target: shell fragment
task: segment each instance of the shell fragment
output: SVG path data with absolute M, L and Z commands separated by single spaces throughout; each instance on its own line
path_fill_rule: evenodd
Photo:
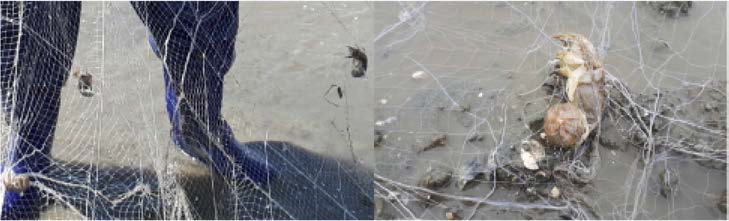
M 412 78 L 416 80 L 425 78 L 426 76 L 424 71 L 418 71 L 414 72 L 411 76 Z
M 520 156 L 525 167 L 530 170 L 538 170 L 539 168 L 537 164 L 537 162 L 534 156 L 530 152 L 523 150 L 525 149 L 520 149 Z

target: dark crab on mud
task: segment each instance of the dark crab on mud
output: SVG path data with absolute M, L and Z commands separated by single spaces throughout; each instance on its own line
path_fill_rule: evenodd
M 353 47 L 351 46 L 347 46 L 347 47 L 349 51 L 349 55 L 345 57 L 347 58 L 351 58 L 353 67 L 351 73 L 352 76 L 356 78 L 363 77 L 365 74 L 367 70 L 368 63 L 368 59 L 365 53 L 363 48 L 361 48 L 358 46 Z
M 77 86 L 79 91 L 82 96 L 86 97 L 90 97 L 95 95 L 92 84 L 93 82 L 93 77 L 89 72 L 85 71 L 81 71 L 80 68 L 74 68 L 72 72 L 72 76 L 78 79 L 78 83 Z

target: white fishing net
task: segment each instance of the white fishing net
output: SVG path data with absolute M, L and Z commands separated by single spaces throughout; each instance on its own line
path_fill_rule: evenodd
M 409 2 L 405 3 L 379 2 L 375 5 L 375 53 L 371 56 L 374 66 L 376 108 L 375 113 L 375 217 L 381 219 L 586 219 L 726 219 L 726 54 L 727 10 L 725 2 L 695 2 L 691 4 L 614 2 Z M 538 164 L 525 166 L 521 151 L 540 139 L 542 120 L 549 105 L 560 102 L 564 81 L 551 74 L 555 64 L 549 62 L 562 47 L 552 36 L 560 33 L 580 33 L 593 43 L 605 67 L 607 91 L 606 112 L 589 149 L 563 150 L 546 147 Z M 533 172 L 524 167 L 540 167 Z M 557 175 L 566 172 L 568 179 Z M 557 164 L 570 166 L 561 169 Z
M 65 13 L 40 13 L 41 9 L 51 11 L 49 7 L 71 7 L 66 3 L 56 3 L 44 6 L 40 3 L 2 2 L 2 70 L 24 81 L 3 77 L 1 84 L 13 97 L 6 107 L 21 114 L 13 118 L 3 111 L 5 122 L 0 126 L 3 175 L 19 165 L 19 160 L 12 157 L 14 145 L 31 138 L 21 137 L 18 141 L 18 131 L 42 126 L 53 127 L 46 112 L 58 108 L 58 120 L 55 126 L 55 135 L 44 137 L 52 149 L 47 153 L 42 153 L 43 146 L 31 146 L 26 154 L 15 154 L 24 159 L 50 159 L 49 167 L 26 174 L 30 187 L 39 189 L 43 200 L 40 204 L 28 199 L 3 204 L 3 218 L 32 217 L 40 211 L 40 218 L 51 219 L 81 218 L 102 219 L 261 219 L 276 218 L 367 219 L 372 217 L 372 129 L 373 104 L 371 75 L 355 78 L 351 74 L 352 64 L 346 45 L 371 49 L 373 19 L 371 3 L 269 3 L 241 2 L 237 9 L 239 14 L 234 61 L 224 80 L 222 115 L 247 153 L 278 172 L 266 173 L 267 185 L 257 184 L 246 173 L 218 176 L 197 152 L 184 153 L 170 141 L 170 124 L 166 112 L 163 67 L 190 61 L 190 52 L 187 57 L 169 57 L 165 64 L 151 49 L 149 42 L 150 30 L 141 20 L 129 2 L 83 2 L 77 23 Z M 65 74 L 79 68 L 81 77 L 69 76 L 62 88 L 54 87 L 52 82 L 63 81 L 61 75 L 31 75 L 47 62 L 56 62 Z M 22 37 L 34 39 L 48 54 L 13 57 Z M 74 56 L 63 50 L 75 50 L 62 37 L 52 36 L 53 30 L 71 30 L 78 23 L 79 32 Z M 207 96 L 210 88 L 200 87 L 184 91 L 184 98 Z M 195 16 L 202 21 L 218 18 L 212 14 L 191 4 Z M 91 90 L 77 85 L 86 72 L 92 76 Z M 161 41 L 160 50 L 183 46 L 187 42 Z M 179 14 L 159 14 L 151 10 L 146 16 L 176 18 Z M 27 22 L 46 22 L 47 29 L 37 30 Z M 207 113 L 206 103 L 194 103 L 190 106 Z M 195 115 L 191 121 L 204 123 L 209 116 Z M 0 196 L 11 194 L 7 184 L 0 188 Z M 190 20 L 179 18 L 171 25 L 182 25 Z M 60 40 L 65 47 L 50 47 Z M 22 106 L 23 100 L 40 102 Z M 207 143 L 219 148 L 218 139 Z M 207 130 L 198 134 L 213 134 L 217 131 Z M 52 101 L 59 92 L 60 103 Z M 201 62 L 215 62 L 204 57 Z

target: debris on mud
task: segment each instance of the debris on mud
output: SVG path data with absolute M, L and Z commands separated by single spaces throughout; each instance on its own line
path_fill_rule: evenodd
M 380 147 L 383 143 L 386 136 L 381 130 L 375 130 L 374 137 L 375 135 L 374 143 L 374 147 Z
M 521 148 L 529 152 L 533 156 L 537 163 L 541 161 L 546 157 L 545 152 L 545 147 L 538 141 L 534 139 L 530 139 L 530 140 L 522 142 Z
M 662 14 L 664 14 L 668 17 L 675 18 L 679 17 L 681 15 L 687 15 L 689 10 L 692 6 L 692 1 L 664 1 L 658 2 L 650 1 L 652 2 L 647 2 L 652 8 Z
M 489 142 L 476 143 L 486 139 L 482 130 L 468 131 L 461 154 L 468 154 L 471 158 L 464 158 L 455 168 L 451 179 L 449 168 L 430 168 L 425 177 L 418 182 L 418 186 L 432 190 L 446 186 L 452 179 L 458 192 L 439 195 L 452 200 L 472 203 L 462 205 L 473 206 L 473 212 L 469 210 L 470 215 L 453 213 L 459 219 L 469 219 L 482 212 L 478 206 L 496 201 L 502 206 L 527 211 L 534 211 L 523 207 L 528 206 L 549 208 L 541 211 L 556 211 L 555 217 L 574 219 L 599 219 L 603 211 L 596 209 L 599 204 L 594 199 L 598 185 L 595 181 L 601 166 L 601 150 L 613 154 L 608 160 L 619 162 L 616 157 L 634 157 L 647 163 L 635 167 L 648 168 L 659 160 L 672 159 L 688 160 L 717 169 L 726 169 L 726 99 L 721 85 L 726 82 L 710 83 L 698 87 L 688 86 L 644 94 L 633 92 L 620 79 L 602 70 L 601 60 L 591 47 L 585 47 L 586 38 L 576 34 L 562 34 L 563 49 L 571 53 L 563 52 L 558 59 L 557 71 L 550 74 L 542 88 L 546 93 L 543 100 L 528 100 L 539 105 L 535 110 L 523 111 L 538 117 L 522 114 L 523 124 L 527 129 L 518 137 L 503 136 L 496 139 L 492 150 L 484 152 L 481 148 L 475 155 L 472 148 Z M 667 169 L 663 171 L 656 170 L 646 173 L 646 182 L 637 188 L 656 188 L 646 193 L 655 193 L 670 198 L 677 195 L 679 185 L 678 172 Z M 423 141 L 419 146 L 425 146 L 420 152 L 446 144 L 445 134 L 432 138 L 426 147 Z M 450 110 L 458 114 L 469 107 L 455 105 L 448 109 L 447 104 L 436 104 L 439 111 Z M 726 196 L 723 192 L 721 198 L 710 203 L 726 213 Z M 491 192 L 479 192 L 473 197 L 473 191 L 487 185 Z M 465 139 L 455 136 L 450 138 L 453 146 Z M 412 191 L 425 192 L 422 188 L 414 187 Z M 557 110 L 550 117 L 549 108 Z M 482 110 L 480 106 L 474 105 L 474 110 Z M 438 190 L 427 193 L 438 195 Z M 550 124 L 558 126 L 554 128 L 547 128 Z
M 459 219 L 459 218 L 456 212 L 451 210 L 450 210 L 446 212 L 446 219 L 449 220 L 455 220 Z
M 429 189 L 438 189 L 443 187 L 447 185 L 450 180 L 452 175 L 452 171 L 448 168 L 443 166 L 434 166 L 436 167 L 430 166 L 423 177 L 418 183 L 418 186 L 423 187 Z
M 718 106 L 716 104 L 708 103 L 704 105 L 704 110 L 708 112 L 714 111 L 718 110 Z
M 484 136 L 480 134 L 475 134 L 469 138 L 468 141 L 469 142 L 479 142 L 484 140 Z
M 534 176 L 534 180 L 539 183 L 544 183 L 550 181 L 552 177 L 552 175 L 546 172 L 544 171 L 546 170 L 540 170 L 539 172 L 538 170 Z
M 427 146 L 420 148 L 417 152 L 419 153 L 424 152 L 437 147 L 445 146 L 447 142 L 447 136 L 444 134 L 440 135 L 438 135 L 432 138 L 430 142 Z
M 600 164 L 600 157 L 598 149 L 589 148 L 591 146 L 597 146 L 594 144 L 586 145 L 580 148 L 590 153 L 588 154 L 576 159 L 562 161 L 556 166 L 554 168 L 553 172 L 558 182 L 570 184 L 586 184 L 591 182 L 597 175 Z
M 463 105 L 460 104 L 458 105 L 454 108 L 457 112 L 466 113 L 471 112 L 471 106 L 467 104 Z
M 331 95 L 333 88 L 336 92 L 336 94 L 339 99 L 342 99 L 344 95 L 343 93 L 343 89 L 338 85 L 334 84 L 331 84 L 329 88 L 326 90 L 322 96 L 329 104 L 331 104 L 336 107 L 339 107 L 339 104 L 329 99 L 330 93 Z
M 384 120 L 380 120 L 375 122 L 375 125 L 378 126 L 384 126 L 388 124 L 390 124 L 396 121 L 397 119 L 397 117 L 393 116 L 391 117 L 389 117 Z
M 679 182 L 678 176 L 675 171 L 668 169 L 663 170 L 659 175 L 660 193 L 663 197 L 669 198 L 673 196 L 678 190 Z
M 610 92 L 611 99 L 608 103 L 608 114 L 615 118 L 622 119 L 626 121 L 615 123 L 632 124 L 628 130 L 620 132 L 624 137 L 629 137 L 625 142 L 630 146 L 638 147 L 643 151 L 647 151 L 654 154 L 666 151 L 681 154 L 703 166 L 718 169 L 725 169 L 727 164 L 726 133 L 726 97 L 723 91 L 713 89 L 725 87 L 726 81 L 713 82 L 705 86 L 674 90 L 660 93 L 632 95 L 625 85 L 616 79 L 609 80 Z M 701 102 L 697 105 L 685 105 L 686 100 Z M 649 107 L 656 104 L 655 111 L 646 111 L 645 107 Z M 709 105 L 710 112 L 705 112 L 706 104 L 719 104 L 717 105 Z M 660 137 L 655 136 L 660 133 Z
M 458 171 L 456 173 L 457 180 L 456 185 L 460 190 L 464 190 L 469 184 L 480 176 L 485 174 L 486 170 L 485 165 L 482 157 L 478 156 L 476 158 L 470 161 L 465 165 L 459 167 Z

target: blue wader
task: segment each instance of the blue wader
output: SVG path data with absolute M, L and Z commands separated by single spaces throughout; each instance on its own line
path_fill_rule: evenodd
M 2 106 L 5 116 L 5 121 L 10 129 L 8 143 L 2 144 L 8 154 L 0 166 L 4 170 L 9 168 L 17 174 L 32 172 L 43 172 L 50 164 L 50 153 L 60 102 L 61 88 L 68 75 L 75 49 L 79 23 L 80 3 L 0 2 L 0 9 L 2 16 L 0 23 L 0 53 L 0 87 L 2 95 Z M 41 201 L 40 193 L 34 186 L 22 193 L 6 191 L 3 200 L 1 219 L 32 219 L 38 217 Z
M 226 177 L 247 177 L 260 184 L 268 175 L 255 161 L 244 162 L 254 156 L 246 156 L 240 151 L 227 123 L 220 116 L 224 76 L 234 60 L 234 43 L 238 28 L 238 2 L 200 2 L 194 3 L 174 2 L 133 2 L 132 5 L 151 33 L 150 40 L 154 51 L 164 62 L 165 97 L 169 119 L 173 126 L 172 137 L 175 144 L 189 155 L 206 163 L 211 163 L 216 172 Z M 31 172 L 43 173 L 50 165 L 50 152 L 59 109 L 61 88 L 67 79 L 73 58 L 78 34 L 81 6 L 80 2 L 1 2 L 3 20 L 0 25 L 2 62 L 0 75 L 2 94 L 2 107 L 5 112 L 6 122 L 12 129 L 8 145 L 9 153 L 0 168 L 10 167 L 16 175 Z M 30 188 L 22 193 L 6 192 L 3 201 L 2 219 L 12 219 L 37 218 L 40 209 L 41 197 L 37 188 Z M 243 173 L 244 166 L 251 170 Z

